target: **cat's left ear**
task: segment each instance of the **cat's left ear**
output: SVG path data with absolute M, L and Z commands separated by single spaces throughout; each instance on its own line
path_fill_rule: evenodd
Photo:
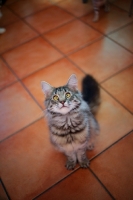
M 72 74 L 69 79 L 67 83 L 67 85 L 70 89 L 75 90 L 79 89 L 78 88 L 78 82 L 77 78 L 75 74 Z

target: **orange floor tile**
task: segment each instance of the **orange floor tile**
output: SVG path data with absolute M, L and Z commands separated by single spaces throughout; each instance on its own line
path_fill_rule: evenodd
M 80 0 L 7 0 L 6 4 L 2 8 L 3 17 L 0 20 L 0 27 L 6 27 L 6 32 L 0 35 L 0 199 L 23 200 L 106 200 L 114 199 L 121 200 L 133 200 L 133 88 L 133 16 L 129 17 L 130 0 L 110 0 L 110 10 L 107 14 L 101 7 L 99 21 L 95 23 L 92 21 L 93 17 L 93 8 L 90 0 L 85 4 Z M 44 116 L 44 95 L 41 88 L 41 81 L 44 80 L 56 87 L 66 84 L 69 77 L 73 73 L 77 75 L 79 83 L 79 90 L 81 90 L 81 85 L 82 79 L 86 73 L 93 75 L 99 83 L 101 92 L 101 104 L 96 117 L 100 125 L 100 133 L 97 138 L 94 150 L 86 152 L 91 161 L 89 169 L 81 169 L 77 163 L 75 170 L 71 171 L 66 170 L 65 165 L 66 157 L 55 149 L 50 142 L 49 137 L 47 122 Z

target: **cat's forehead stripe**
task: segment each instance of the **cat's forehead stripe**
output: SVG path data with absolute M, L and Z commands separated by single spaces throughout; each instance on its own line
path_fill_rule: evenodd
M 54 93 L 55 94 L 59 93 L 60 92 L 66 92 L 68 89 L 66 87 L 62 86 L 62 87 L 55 88 Z

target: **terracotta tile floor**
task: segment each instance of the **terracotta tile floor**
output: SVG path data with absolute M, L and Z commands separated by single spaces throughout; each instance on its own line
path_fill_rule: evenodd
M 0 20 L 0 26 L 4 26 L 7 30 L 5 34 L 0 35 L 0 146 L 0 199 L 23 200 L 89 200 L 106 200 L 110 199 L 125 200 L 133 200 L 133 88 L 133 17 L 129 18 L 128 13 L 131 1 L 129 0 L 112 0 L 110 6 L 110 12 L 106 13 L 101 8 L 100 13 L 100 20 L 96 23 L 92 22 L 93 14 L 93 10 L 91 2 L 83 4 L 81 0 L 7 0 L 6 4 L 2 7 L 3 16 Z M 44 104 L 43 106 L 44 96 L 41 89 L 40 81 L 44 80 L 55 86 L 64 85 L 72 72 L 77 75 L 79 82 L 79 88 L 81 91 L 81 81 L 86 72 L 92 75 L 98 80 L 101 90 L 101 105 L 96 117 L 100 125 L 100 134 L 97 138 L 94 150 L 87 153 L 91 161 L 89 169 L 82 169 L 77 165 L 74 171 L 69 171 L 64 168 L 66 157 L 54 149 L 49 140 L 48 129 L 46 121 L 43 116 Z

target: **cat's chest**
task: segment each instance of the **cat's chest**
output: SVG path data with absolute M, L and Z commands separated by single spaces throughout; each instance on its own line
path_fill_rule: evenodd
M 74 114 L 65 115 L 61 116 L 56 116 L 51 119 L 50 119 L 49 123 L 49 127 L 50 131 L 53 135 L 61 136 L 62 137 L 66 136 L 70 134 L 73 134 L 78 133 L 85 129 L 86 125 L 86 120 L 84 119 L 84 115 L 78 113 L 74 113 Z
M 64 127 L 66 129 L 70 128 L 74 128 L 78 126 L 82 123 L 83 123 L 84 119 L 83 115 L 78 113 L 76 114 L 66 115 L 57 117 L 53 119 L 53 123 L 55 124 L 55 122 L 57 126 L 60 127 Z

